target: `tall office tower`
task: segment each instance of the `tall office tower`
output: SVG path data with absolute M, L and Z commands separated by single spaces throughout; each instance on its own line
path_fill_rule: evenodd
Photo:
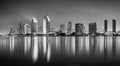
M 24 34 L 30 34 L 31 32 L 30 25 L 26 24 L 24 24 Z
M 62 24 L 60 26 L 60 31 L 63 33 L 65 33 L 65 26 L 66 25 Z
M 17 30 L 18 34 L 24 34 L 24 24 L 20 23 L 18 25 L 18 29 Z
M 50 32 L 50 20 L 49 16 L 44 16 L 43 23 L 43 33 L 46 34 L 49 32 Z
M 69 21 L 68 23 L 67 30 L 67 35 L 70 35 L 72 32 L 72 22 Z
M 47 22 L 47 33 L 51 32 L 50 31 L 50 22 Z
M 77 35 L 82 35 L 84 33 L 85 27 L 84 28 L 83 24 L 79 23 L 76 23 L 75 26 L 75 31 Z
M 92 33 L 96 34 L 97 32 L 97 27 L 96 22 L 92 23 L 89 23 L 89 34 L 94 34 Z
M 37 19 L 33 17 L 32 19 L 31 26 L 31 34 L 36 34 L 38 31 L 38 23 Z
M 112 32 L 116 32 L 116 20 L 114 18 L 112 21 Z
M 108 22 L 105 18 L 104 23 L 104 32 L 107 32 L 107 24 Z

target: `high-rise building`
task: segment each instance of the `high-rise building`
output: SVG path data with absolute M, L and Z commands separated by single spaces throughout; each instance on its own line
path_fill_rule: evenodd
M 37 19 L 33 17 L 32 19 L 31 26 L 31 34 L 37 34 L 38 30 L 38 23 Z
M 72 22 L 69 21 L 68 23 L 67 30 L 67 35 L 70 35 L 72 32 Z
M 46 27 L 47 25 L 47 33 L 51 32 L 50 31 L 50 22 L 48 20 Z
M 20 23 L 18 25 L 17 33 L 20 34 L 24 34 L 24 24 Z
M 92 23 L 89 23 L 89 34 L 94 34 L 92 33 L 96 34 L 97 32 L 97 27 L 96 22 Z
M 104 32 L 107 32 L 107 24 L 108 22 L 105 18 L 104 23 Z
M 43 33 L 46 34 L 50 32 L 50 20 L 49 16 L 44 16 L 43 23 Z
M 114 18 L 112 21 L 112 32 L 116 32 L 116 20 Z
M 63 33 L 65 33 L 65 26 L 66 25 L 62 24 L 60 26 L 60 31 Z
M 24 24 L 24 34 L 30 34 L 31 32 L 30 25 L 26 24 Z
M 76 23 L 75 26 L 75 31 L 77 35 L 82 35 L 84 32 L 85 28 L 82 23 Z

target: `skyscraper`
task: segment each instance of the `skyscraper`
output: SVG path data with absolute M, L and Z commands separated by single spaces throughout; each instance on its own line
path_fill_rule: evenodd
M 60 31 L 63 33 L 65 33 L 65 26 L 66 25 L 62 24 L 60 26 Z
M 51 32 L 50 31 L 50 22 L 48 20 L 46 27 L 47 25 L 47 33 Z
M 43 33 L 46 34 L 49 32 L 50 32 L 50 20 L 49 16 L 44 16 L 43 23 Z
M 38 23 L 37 19 L 33 17 L 32 19 L 31 26 L 31 34 L 36 34 L 38 31 Z
M 92 33 L 96 34 L 97 32 L 97 27 L 96 22 L 92 23 L 89 23 L 89 34 L 94 34 Z
M 76 23 L 75 26 L 75 31 L 77 35 L 82 35 L 84 32 L 85 28 L 82 23 Z
M 20 23 L 18 25 L 18 29 L 17 30 L 18 34 L 24 34 L 24 24 Z
M 105 18 L 104 23 L 104 32 L 107 32 L 107 24 L 108 22 Z
M 116 20 L 114 18 L 112 21 L 112 32 L 116 32 Z
M 24 26 L 24 34 L 30 34 L 31 32 L 30 25 L 26 24 Z
M 67 35 L 70 35 L 72 32 L 72 22 L 69 21 L 68 23 L 67 30 Z

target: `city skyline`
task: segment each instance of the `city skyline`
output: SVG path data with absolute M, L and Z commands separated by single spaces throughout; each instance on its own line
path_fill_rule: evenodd
M 108 21 L 108 31 L 111 31 L 112 27 L 111 22 L 112 24 L 112 19 L 116 19 L 117 25 L 116 23 L 116 27 L 118 31 L 119 29 L 120 22 L 119 24 L 120 18 L 120 10 L 119 5 L 120 7 L 120 2 L 117 0 L 84 0 L 85 1 L 81 0 L 50 0 L 52 1 L 44 0 L 21 0 L 14 0 L 8 1 L 10 0 L 3 0 L 5 1 L 0 1 L 1 5 L 0 10 L 1 8 L 0 15 L 0 33 L 8 33 L 9 31 L 9 26 L 20 23 L 18 22 L 26 23 L 30 23 L 32 17 L 34 17 L 38 19 L 39 26 L 40 25 L 42 25 L 43 17 L 46 13 L 51 19 L 51 23 L 52 27 L 56 27 L 58 28 L 60 24 L 67 24 L 68 20 L 69 21 L 73 22 L 73 24 L 78 23 L 82 23 L 84 24 L 86 28 L 88 28 L 88 24 L 94 22 L 96 22 L 98 26 L 99 31 L 101 31 L 105 28 L 102 27 L 100 27 L 104 25 L 104 20 L 107 19 Z
M 112 20 L 112 31 L 108 31 L 108 23 L 107 19 L 104 20 L 104 24 L 103 28 L 104 27 L 103 31 L 99 32 L 98 26 L 96 22 L 93 22 L 88 24 L 88 28 L 85 27 L 83 23 L 78 23 L 74 24 L 74 27 L 71 21 L 70 22 L 69 20 L 67 25 L 63 24 L 61 24 L 60 23 L 59 28 L 54 27 L 54 28 L 52 27 L 51 29 L 51 18 L 50 20 L 49 16 L 45 15 L 43 19 L 43 24 L 42 26 L 38 25 L 38 20 L 34 17 L 32 17 L 31 23 L 30 25 L 28 24 L 19 23 L 18 25 L 15 25 L 19 27 L 15 28 L 11 26 L 9 31 L 8 35 L 39 35 L 54 36 L 89 36 L 87 35 L 94 36 L 98 36 L 102 35 L 107 36 L 118 36 L 120 35 L 120 31 L 116 31 L 116 24 L 117 24 L 115 19 Z M 89 29 L 88 30 L 88 31 L 85 30 Z M 5 35 L 4 33 L 3 35 Z
M 59 26 L 61 26 L 59 28 L 53 27 L 51 27 L 51 18 L 50 20 L 49 16 L 45 15 L 43 19 L 43 25 L 41 26 L 42 25 L 38 25 L 38 20 L 34 17 L 32 17 L 31 24 L 29 25 L 30 24 L 19 23 L 17 28 L 15 28 L 12 26 L 11 25 L 10 30 L 9 34 L 11 31 L 11 29 L 13 29 L 17 31 L 19 35 L 20 34 L 24 34 L 24 29 L 25 31 L 28 30 L 28 31 L 31 30 L 31 34 L 34 34 L 35 31 L 35 34 L 38 34 L 42 31 L 43 34 L 48 34 L 50 32 L 54 32 L 55 31 L 56 32 L 61 31 L 61 33 L 66 33 L 66 35 L 69 35 L 73 33 L 74 32 L 78 34 L 79 32 L 80 35 L 81 31 L 83 33 L 90 33 L 88 34 L 95 33 L 99 33 L 103 32 L 101 33 L 108 32 L 120 32 L 116 30 L 116 26 L 117 28 L 116 24 L 116 20 L 114 19 L 112 19 L 112 27 L 111 31 L 108 31 L 108 25 L 109 27 L 108 23 L 109 24 L 107 19 L 104 20 L 104 24 L 103 27 L 104 27 L 103 31 L 99 32 L 99 31 L 98 27 L 96 22 L 93 22 L 88 24 L 88 28 L 85 27 L 83 23 L 79 23 L 71 24 L 74 22 L 68 21 L 68 25 L 64 24 L 60 24 Z M 72 29 L 75 28 L 75 31 Z M 78 31 L 78 33 L 76 32 Z M 86 31 L 87 30 L 89 31 Z M 26 32 L 25 33 L 26 35 Z
M 107 32 L 111 31 L 110 32 L 114 32 L 115 31 L 116 32 L 116 31 L 120 31 L 120 29 L 119 26 L 117 26 L 119 22 L 117 20 L 113 19 L 111 21 L 108 21 L 108 19 L 104 19 L 102 23 L 103 23 L 103 25 L 102 24 L 103 28 L 102 29 L 99 29 L 99 28 L 102 28 L 99 26 L 99 24 L 97 24 L 97 22 L 96 22 L 96 25 L 98 25 L 97 27 L 98 29 L 97 29 L 97 32 L 104 32 L 106 28 L 104 26 L 106 26 L 104 22 L 107 21 Z M 72 28 L 75 28 L 75 25 L 76 23 L 73 22 L 72 21 L 68 21 L 66 23 L 63 23 L 65 25 L 65 32 L 67 31 L 67 27 L 69 26 L 66 23 L 68 23 L 68 22 L 72 22 Z M 87 33 L 89 33 L 89 25 L 90 23 L 94 23 L 94 22 L 91 22 L 87 24 L 85 24 L 80 22 L 77 22 L 77 23 L 80 23 L 84 25 L 87 25 L 87 26 L 85 26 L 85 31 L 87 31 Z M 38 27 L 45 25 L 43 23 L 44 23 L 44 21 L 42 22 L 43 25 L 39 25 L 39 22 L 37 18 L 34 17 L 31 18 L 31 21 L 34 19 L 36 19 Z M 57 28 L 57 29 L 60 29 L 59 26 L 62 24 L 59 24 L 59 26 L 56 26 L 56 27 L 51 27 L 51 28 Z M 114 24 L 113 21 L 115 21 L 115 28 L 114 28 L 114 31 L 113 31 L 113 26 L 114 26 L 113 24 Z M 23 22 L 19 22 L 24 24 L 29 24 L 30 26 L 31 22 L 30 23 L 23 23 Z M 109 29 L 109 26 L 111 26 L 111 29 Z M 15 26 L 15 25 L 11 25 L 11 26 Z M 10 29 L 10 25 L 8 29 Z M 9 33 L 9 30 L 8 30 L 8 33 Z M 48 26 L 46 26 L 48 28 Z M 47 32 L 49 31 L 47 30 Z M 52 25 L 52 24 L 49 24 Z M 46 15 L 44 17 L 46 16 Z M 43 19 L 44 20 L 44 18 Z M 116 24 L 116 23 L 118 23 Z M 110 25 L 110 24 L 112 24 Z M 48 17 L 48 16 L 47 16 Z M 49 18 L 50 19 L 50 18 Z M 49 22 L 48 22 L 49 23 Z M 111 22 L 111 23 L 110 22 Z M 87 28 L 86 27 L 87 27 Z M 2 32 L 1 33 L 2 33 Z

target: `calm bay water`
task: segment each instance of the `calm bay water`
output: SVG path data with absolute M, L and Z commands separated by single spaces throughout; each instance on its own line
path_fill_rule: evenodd
M 28 61 L 34 64 L 36 63 L 40 63 L 45 62 L 46 64 L 49 63 L 79 63 L 100 62 L 113 61 L 118 61 L 120 58 L 120 37 L 114 37 L 106 36 L 108 37 L 103 36 L 93 37 L 84 36 L 80 37 L 69 36 L 63 37 L 52 37 L 44 36 L 40 37 L 36 36 L 30 37 L 24 37 L 11 36 L 7 37 L 0 37 L 0 57 L 4 57 L 5 60 L 6 56 L 8 58 L 13 58 Z

